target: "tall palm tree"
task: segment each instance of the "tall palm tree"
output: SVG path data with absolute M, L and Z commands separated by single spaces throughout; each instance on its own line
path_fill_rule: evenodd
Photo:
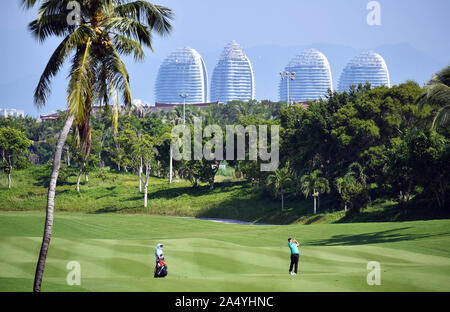
M 35 274 L 34 291 L 40 291 L 47 253 L 52 232 L 55 190 L 60 164 L 62 149 L 68 133 L 72 126 L 79 137 L 82 150 L 85 155 L 89 154 L 91 141 L 90 122 L 91 107 L 94 102 L 109 105 L 111 93 L 121 92 L 123 103 L 130 108 L 132 102 L 128 72 L 119 55 L 132 55 L 137 62 L 145 57 L 143 46 L 152 49 L 152 33 L 163 35 L 170 33 L 172 13 L 170 9 L 143 1 L 115 0 L 78 0 L 80 7 L 78 23 L 73 25 L 67 21 L 69 0 L 21 0 L 24 7 L 29 9 L 39 5 L 38 18 L 29 24 L 29 29 L 38 41 L 42 42 L 52 36 L 61 37 L 62 41 L 53 53 L 41 76 L 34 94 L 34 100 L 37 107 L 42 107 L 50 94 L 50 81 L 59 72 L 66 61 L 71 63 L 68 88 L 68 117 L 59 136 L 53 159 L 53 165 L 48 193 L 46 216 L 43 240 Z M 115 105 L 115 116 L 119 105 Z M 117 119 L 115 118 L 115 127 L 117 130 Z
M 286 168 L 282 168 L 275 171 L 267 177 L 267 182 L 268 186 L 272 186 L 274 188 L 275 192 L 275 196 L 281 195 L 281 204 L 282 212 L 284 209 L 284 195 L 289 187 L 292 180 L 287 168 L 285 167 Z
M 432 79 L 429 81 L 425 87 L 425 92 L 418 98 L 417 102 L 421 110 L 428 104 L 435 108 L 436 108 L 431 126 L 432 130 L 442 126 L 448 125 L 450 120 L 450 66 L 448 66 L 442 70 L 438 73 L 434 75 Z
M 320 193 L 326 193 L 330 192 L 329 181 L 325 178 L 320 176 L 323 172 L 320 170 L 314 170 L 312 173 L 303 175 L 300 180 L 301 187 L 300 187 L 305 197 L 313 196 L 314 202 L 314 214 L 318 213 L 317 212 L 317 208 L 320 208 Z

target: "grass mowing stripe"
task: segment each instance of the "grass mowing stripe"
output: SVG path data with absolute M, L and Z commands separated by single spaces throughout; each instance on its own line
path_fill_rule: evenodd
M 448 233 L 450 221 L 446 220 L 418 222 L 271 226 L 255 226 L 224 224 L 201 220 L 154 216 L 57 213 L 55 217 L 55 229 L 48 256 L 43 285 L 43 291 L 61 290 L 66 291 L 381 291 L 448 291 L 450 287 L 450 237 Z M 30 291 L 41 240 L 43 220 L 43 213 L 0 213 L 0 290 Z M 164 242 L 166 259 L 169 267 L 169 275 L 165 280 L 154 279 L 152 273 L 154 266 L 154 248 L 157 242 Z M 302 242 L 298 276 L 288 276 L 289 252 L 286 239 L 290 235 Z M 70 286 L 66 285 L 67 263 L 74 260 L 81 264 L 81 286 Z M 369 286 L 366 282 L 368 261 L 380 261 L 382 286 Z

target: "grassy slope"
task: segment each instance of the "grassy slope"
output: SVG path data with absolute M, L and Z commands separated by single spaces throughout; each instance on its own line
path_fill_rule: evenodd
M 75 191 L 76 177 L 71 177 L 68 184 L 57 187 L 56 206 L 56 211 L 99 213 L 146 213 L 162 215 L 169 215 L 226 218 L 277 224 L 294 222 L 303 215 L 312 214 L 312 200 L 298 200 L 286 202 L 286 210 L 282 215 L 280 202 L 268 196 L 264 197 L 254 191 L 249 183 L 242 181 L 231 182 L 228 177 L 217 177 L 216 190 L 210 191 L 208 185 L 201 185 L 195 190 L 188 181 L 177 181 L 169 186 L 167 179 L 151 177 L 149 184 L 149 210 L 143 208 L 143 194 L 138 192 L 138 179 L 136 175 L 126 174 L 107 173 L 107 180 L 104 182 L 93 173 L 89 176 L 89 182 L 85 183 L 83 177 L 80 194 Z M 42 167 L 36 167 L 21 171 L 14 172 L 12 189 L 8 190 L 6 186 L 6 180 L 4 176 L 0 178 L 0 210 L 7 211 L 28 211 L 33 210 L 44 211 L 46 205 L 47 191 L 39 177 L 47 176 Z
M 287 224 L 298 223 L 305 224 L 316 223 L 386 221 L 431 219 L 435 218 L 429 209 L 409 210 L 406 217 L 396 208 L 393 202 L 379 201 L 358 215 L 349 217 L 342 210 L 336 211 L 323 211 L 334 204 L 325 198 L 321 198 L 321 208 L 318 215 L 312 215 L 313 204 L 311 199 L 304 200 L 290 199 L 285 200 L 285 211 L 281 212 L 280 201 L 272 198 L 267 194 L 256 193 L 249 183 L 242 181 L 230 181 L 229 177 L 217 176 L 216 190 L 211 191 L 207 185 L 202 185 L 195 190 L 188 181 L 177 181 L 170 186 L 166 179 L 151 177 L 149 188 L 149 210 L 143 208 L 143 194 L 138 192 L 138 178 L 132 174 L 125 174 L 107 173 L 107 178 L 104 182 L 92 172 L 88 183 L 82 182 L 80 194 L 75 191 L 75 177 L 69 178 L 68 184 L 57 187 L 56 206 L 56 211 L 98 213 L 146 213 L 160 215 L 166 215 L 208 217 L 235 219 L 272 224 Z M 43 187 L 42 178 L 49 175 L 41 166 L 13 173 L 13 189 L 7 190 L 7 180 L 4 175 L 0 175 L 0 211 L 44 211 L 46 205 L 47 189 Z
M 201 220 L 155 216 L 116 214 L 90 214 L 56 213 L 54 232 L 44 277 L 43 290 L 88 291 L 448 291 L 450 287 L 450 243 L 449 220 L 383 223 L 323 224 L 311 225 L 253 226 L 222 224 Z M 28 291 L 32 289 L 32 281 L 41 239 L 44 214 L 39 212 L 0 212 L 0 291 Z M 168 278 L 158 280 L 152 277 L 154 247 L 159 241 L 166 244 L 165 254 L 169 267 Z M 299 276 L 288 276 L 289 254 L 285 239 L 290 236 L 297 238 L 302 244 Z M 73 259 L 81 263 L 82 285 L 70 287 L 66 285 L 67 263 Z M 380 261 L 382 286 L 367 286 L 366 279 L 368 261 Z

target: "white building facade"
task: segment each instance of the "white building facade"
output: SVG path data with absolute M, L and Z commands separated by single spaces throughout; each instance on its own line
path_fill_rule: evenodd
M 211 83 L 211 93 L 210 100 L 213 101 L 226 102 L 234 100 L 247 101 L 255 99 L 255 79 L 253 69 L 249 59 L 241 47 L 236 41 L 233 41 L 225 47 L 217 64 L 213 72 Z
M 189 47 L 186 47 L 178 49 L 172 53 L 164 60 L 159 69 L 155 85 L 155 96 L 156 102 L 165 103 L 182 103 L 183 101 L 179 94 L 187 94 L 186 103 L 204 103 L 208 101 L 208 78 L 206 66 L 200 54 L 195 50 Z
M 11 109 L 4 108 L 0 108 L 0 116 L 5 117 L 10 117 L 8 116 L 16 117 L 20 117 L 24 118 L 25 117 L 24 112 L 23 110 Z
M 294 80 L 288 78 L 282 79 L 280 77 L 279 90 L 279 97 L 280 101 L 287 101 L 287 88 L 289 88 L 289 98 L 290 102 L 296 102 L 313 101 L 325 96 L 329 89 L 333 90 L 333 84 L 330 66 L 328 60 L 324 54 L 317 50 L 313 49 L 307 49 L 292 59 L 284 69 L 285 72 L 295 73 Z
M 367 81 L 372 87 L 381 86 L 385 86 L 390 87 L 390 80 L 388 68 L 385 61 L 382 56 L 372 51 L 365 51 L 351 60 L 346 66 L 341 74 L 339 82 L 339 91 L 348 91 L 351 85 L 358 86 L 359 82 L 364 85 Z

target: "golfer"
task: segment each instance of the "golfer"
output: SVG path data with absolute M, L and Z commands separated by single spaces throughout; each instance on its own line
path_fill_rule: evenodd
M 299 254 L 299 250 L 298 248 L 300 244 L 294 239 L 290 238 L 288 238 L 288 245 L 291 251 L 291 260 L 289 270 L 289 274 L 292 275 L 297 275 L 298 269 Z M 292 271 L 293 267 L 295 264 L 295 269 L 293 273 Z
M 157 265 L 160 259 L 164 257 L 162 249 L 165 246 L 161 243 L 158 243 L 156 246 L 155 253 L 156 261 L 156 265 Z

